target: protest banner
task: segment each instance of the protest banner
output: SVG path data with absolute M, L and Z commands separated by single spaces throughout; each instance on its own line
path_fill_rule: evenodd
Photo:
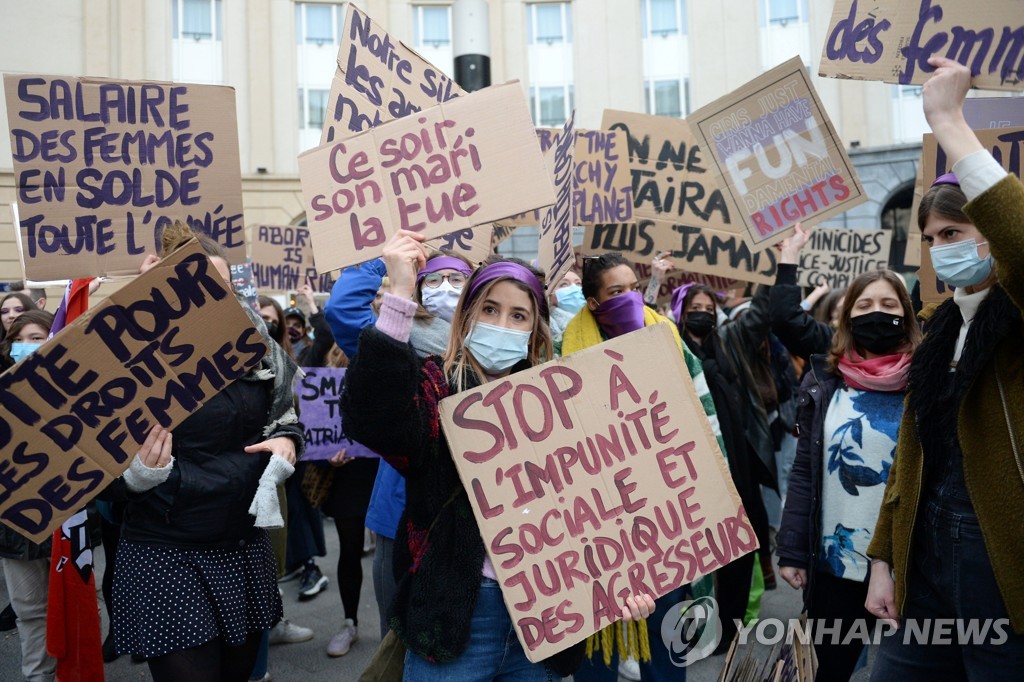
M 709 286 L 720 292 L 728 291 L 744 284 L 736 280 L 708 275 L 686 272 L 678 269 L 669 271 L 660 283 L 656 301 L 658 305 L 669 304 L 676 289 L 687 284 L 700 284 Z M 638 278 L 640 291 L 645 292 L 650 283 L 652 267 L 648 264 L 635 264 L 634 268 Z
M 610 223 L 628 223 L 632 218 L 632 186 L 627 167 L 628 159 L 625 136 L 621 132 L 593 130 L 577 130 L 573 154 L 574 166 L 572 177 L 572 224 L 582 226 Z M 537 210 L 504 219 L 499 223 L 506 228 L 539 225 L 541 220 L 542 212 Z M 555 145 L 559 130 L 545 128 L 536 130 L 542 152 L 546 153 Z M 499 243 L 508 235 L 503 233 Z
M 491 243 L 492 249 L 496 249 L 498 245 L 508 239 L 516 229 L 514 227 L 496 224 L 492 230 L 492 236 Z
M 258 298 L 259 295 L 257 286 L 255 285 L 251 262 L 248 260 L 244 263 L 230 266 L 231 284 L 235 294 L 255 311 L 259 313 L 260 309 Z
M 483 261 L 493 253 L 493 246 L 492 225 L 479 225 L 474 227 L 456 231 L 435 239 L 424 242 L 429 249 L 449 251 L 464 257 L 475 266 Z
M 305 449 L 301 461 L 328 460 L 344 449 L 344 457 L 379 457 L 372 450 L 343 436 L 340 408 L 342 384 L 346 370 L 342 368 L 303 367 L 304 376 L 296 376 L 295 391 L 298 397 L 300 419 L 305 429 Z
M 232 292 L 197 244 L 184 247 L 80 316 L 31 355 L 0 376 L 0 498 L 0 521 L 33 541 L 41 542 L 125 470 L 153 424 L 172 429 L 222 389 L 254 368 L 268 351 L 265 343 Z
M 348 3 L 336 69 L 328 99 L 321 144 L 344 138 L 384 123 L 416 113 L 465 94 L 453 80 L 402 42 L 396 39 L 352 4 Z
M 891 230 L 816 227 L 812 232 L 810 240 L 801 251 L 798 275 L 798 284 L 814 288 L 824 281 L 833 289 L 845 289 L 858 276 L 866 272 L 887 268 L 892 236 Z
M 586 242 L 603 251 L 616 251 L 636 262 L 649 262 L 658 251 L 665 251 L 683 270 L 747 281 L 770 283 L 774 281 L 775 257 L 768 249 L 754 253 L 743 237 L 744 227 L 734 217 L 738 211 L 733 201 L 722 192 L 704 161 L 702 150 L 685 120 L 605 109 L 601 128 L 626 133 L 634 206 L 632 224 L 600 225 L 587 229 Z
M 758 248 L 764 248 L 780 241 L 789 235 L 797 222 L 812 223 L 841 213 L 866 200 L 863 189 L 799 56 L 766 72 L 740 88 L 691 114 L 688 121 L 702 148 L 707 150 L 717 180 L 739 208 L 738 219 L 745 226 L 748 242 Z
M 965 120 L 970 127 L 975 130 L 1024 126 L 1024 107 L 1018 98 L 1005 97 L 967 97 L 964 101 L 962 108 Z
M 303 226 L 257 225 L 252 228 L 252 253 L 253 273 L 256 285 L 263 292 L 286 292 L 296 290 L 310 279 L 316 291 L 329 292 L 334 284 L 330 274 L 319 275 L 313 261 L 311 240 L 308 227 Z
M 1014 0 L 991 0 L 981 3 L 956 0 L 836 0 L 821 57 L 819 75 L 838 78 L 881 81 L 897 84 L 923 84 L 934 69 L 926 62 L 933 56 L 949 58 L 972 68 L 974 87 L 999 90 L 1022 90 L 1024 32 L 1020 4 Z
M 400 229 L 415 231 L 432 238 L 490 223 L 504 217 L 554 203 L 554 191 L 535 137 L 525 96 L 519 83 L 515 81 L 480 91 L 308 151 L 299 156 L 300 178 L 317 271 L 326 272 L 378 257 L 388 237 Z
M 538 258 L 539 267 L 546 274 L 545 281 L 550 294 L 562 278 L 575 264 L 572 237 L 574 212 L 573 207 L 573 190 L 575 179 L 574 153 L 576 136 L 574 130 L 575 112 L 573 112 L 556 138 L 548 153 L 553 181 L 556 193 L 556 202 L 545 210 L 539 225 Z
M 4 74 L 4 80 L 17 198 L 21 211 L 20 230 L 26 279 L 42 280 L 137 274 L 146 253 L 156 253 L 162 228 L 179 219 L 221 244 L 236 263 L 245 259 L 245 249 L 239 149 L 234 91 L 231 87 L 73 77 Z
M 1010 173 L 1019 177 L 1021 172 L 1021 158 L 1024 151 L 1024 127 L 1013 127 L 994 129 L 977 129 L 973 131 L 985 149 Z M 937 143 L 933 134 L 929 133 L 923 139 L 921 168 L 922 182 L 922 197 L 936 178 L 952 170 L 952 166 L 944 151 Z M 923 242 L 921 252 L 921 265 L 919 272 L 921 300 L 925 303 L 940 302 L 952 296 L 955 288 L 937 279 L 930 258 L 930 244 Z M 918 199 L 913 210 L 914 219 L 916 220 Z
M 540 661 L 619 620 L 625 596 L 638 592 L 658 597 L 756 549 L 758 544 L 669 326 L 660 323 L 441 401 L 442 426 L 524 651 L 531 661 Z

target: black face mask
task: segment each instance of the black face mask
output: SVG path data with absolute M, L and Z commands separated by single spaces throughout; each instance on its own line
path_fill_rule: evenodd
M 851 318 L 852 335 L 857 345 L 874 354 L 881 355 L 890 353 L 904 343 L 907 337 L 903 316 L 890 314 L 880 311 L 877 311 Z
M 267 325 L 268 333 L 271 338 L 277 339 L 278 330 L 278 326 L 277 322 L 268 322 Z
M 684 324 L 687 330 L 696 337 L 703 339 L 714 329 L 716 320 L 714 313 L 699 311 L 701 312 L 691 312 L 686 315 Z

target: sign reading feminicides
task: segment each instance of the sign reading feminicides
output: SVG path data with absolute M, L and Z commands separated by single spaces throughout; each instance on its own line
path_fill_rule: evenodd
M 757 248 L 764 248 L 785 238 L 797 221 L 820 220 L 845 211 L 866 200 L 862 187 L 800 59 L 793 58 L 750 82 L 734 92 L 700 109 L 687 119 L 702 146 L 710 155 L 720 183 L 739 207 L 739 218 L 745 225 L 749 242 Z
M 658 597 L 753 551 L 759 546 L 687 371 L 677 343 L 668 324 L 658 324 L 441 401 L 443 428 L 524 650 L 531 661 L 540 661 L 618 620 L 626 597 L 640 592 Z

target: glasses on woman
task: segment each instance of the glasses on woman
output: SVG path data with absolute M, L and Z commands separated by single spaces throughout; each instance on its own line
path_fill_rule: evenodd
M 466 276 L 461 273 L 452 273 L 447 275 L 443 275 L 438 273 L 432 273 L 425 276 L 423 282 L 424 286 L 432 289 L 440 287 L 443 281 L 447 280 L 454 289 L 462 289 L 467 280 Z

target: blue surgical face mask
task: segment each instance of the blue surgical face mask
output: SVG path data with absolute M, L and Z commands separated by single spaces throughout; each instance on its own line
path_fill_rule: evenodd
M 930 253 L 933 266 L 938 279 L 954 287 L 961 288 L 979 284 L 987 279 L 991 273 L 994 265 L 994 261 L 991 255 L 981 258 L 978 252 L 978 244 L 974 238 L 940 246 L 931 246 Z
M 31 354 L 40 348 L 44 344 L 41 342 L 13 342 L 10 351 L 10 356 L 15 363 L 19 362 L 24 358 Z
M 453 318 L 462 290 L 454 288 L 446 278 L 439 287 L 433 288 L 424 286 L 421 290 L 421 297 L 424 308 L 433 315 L 450 323 Z
M 474 322 L 463 343 L 486 374 L 494 375 L 505 371 L 528 356 L 528 345 L 531 332 L 510 329 L 479 322 Z
M 577 313 L 585 306 L 586 300 L 584 296 L 580 285 L 571 285 L 557 290 L 555 292 L 558 307 L 573 314 Z

